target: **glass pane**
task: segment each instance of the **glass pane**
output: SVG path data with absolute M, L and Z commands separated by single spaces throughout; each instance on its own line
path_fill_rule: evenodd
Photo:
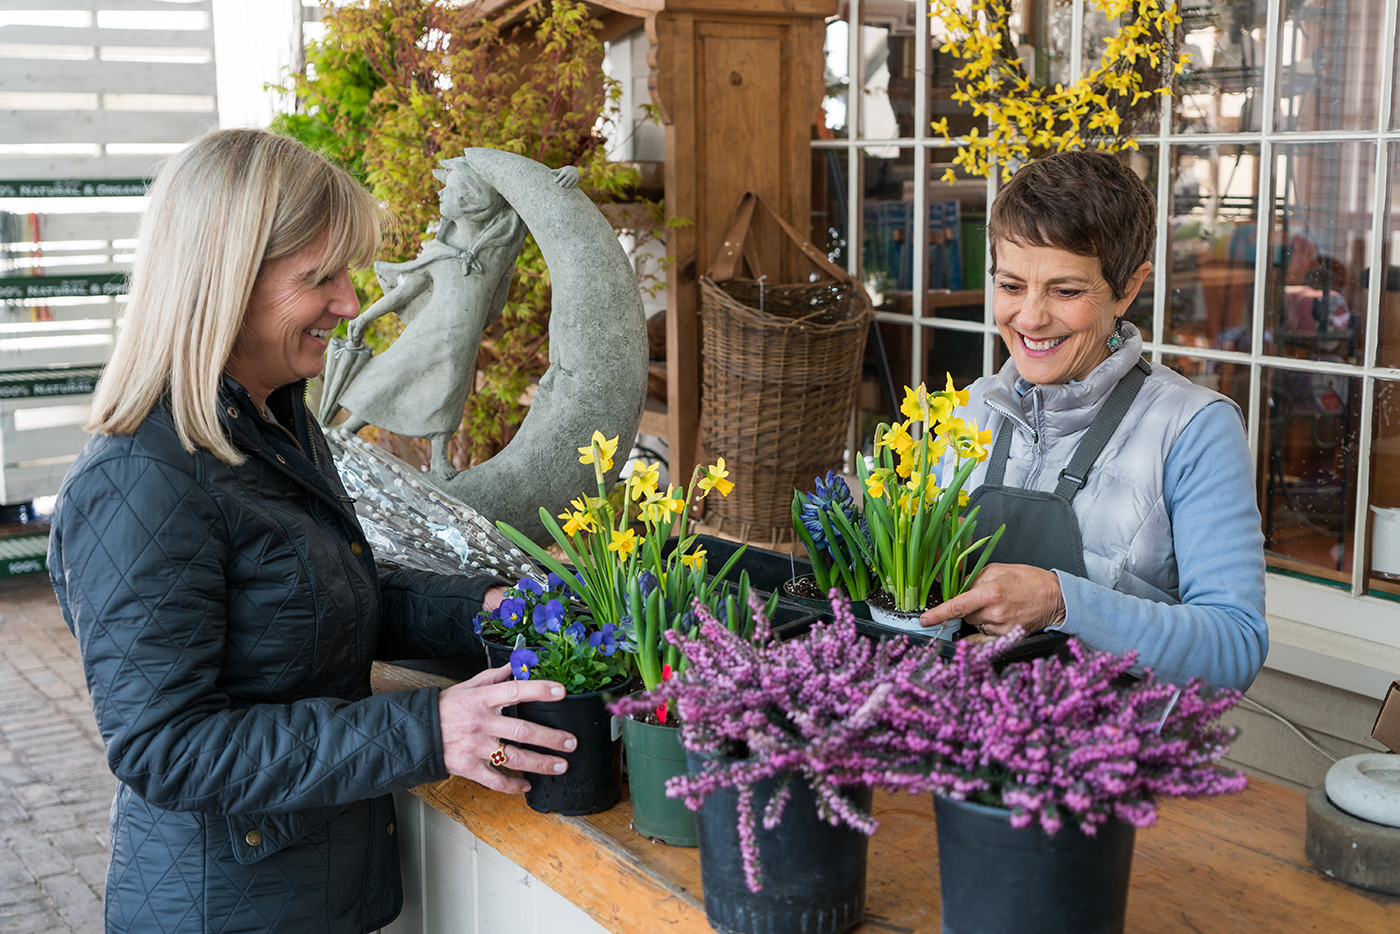
M 844 269 L 848 267 L 848 221 L 849 217 L 848 157 L 846 149 L 813 149 L 811 153 L 812 165 L 811 227 L 810 240 L 825 252 L 832 262 Z
M 955 85 L 954 72 L 966 63 L 941 49 L 943 28 L 937 20 L 931 20 L 930 49 L 928 61 L 929 77 L 927 126 L 932 121 L 947 119 L 949 133 L 952 137 L 967 136 L 974 127 L 983 136 L 987 131 L 987 118 L 973 114 L 969 105 L 951 100 Z
M 1361 274 L 1371 263 L 1370 233 L 1374 190 L 1375 147 L 1370 141 L 1277 145 L 1273 183 L 1275 208 L 1271 237 L 1271 260 L 1267 281 L 1266 325 L 1272 338 L 1271 352 L 1283 356 L 1351 363 L 1360 362 L 1366 296 Z
M 863 91 L 860 106 L 859 135 L 862 139 L 912 138 L 914 134 L 914 110 L 916 18 L 921 6 L 912 0 L 887 0 L 879 4 L 861 5 L 860 67 L 859 76 Z
M 823 119 L 817 130 L 817 138 L 844 138 L 848 137 L 847 120 L 849 81 L 849 24 L 843 19 L 837 19 L 827 23 L 824 46 L 824 83 L 825 91 L 822 105 Z
M 999 340 L 998 336 L 940 328 L 924 327 L 924 342 L 926 362 L 923 377 L 924 381 L 931 389 L 943 389 L 945 384 L 945 374 L 951 374 L 956 388 L 964 388 L 982 375 L 983 346 L 986 340 Z M 944 316 L 962 318 L 975 313 L 975 320 L 981 320 L 983 308 L 979 305 L 974 308 L 940 310 L 956 312 Z
M 1229 4 L 1194 4 L 1181 10 L 1184 35 L 1183 50 L 1190 53 L 1191 58 L 1180 79 L 1182 96 L 1174 101 L 1173 131 L 1180 133 L 1228 133 L 1260 130 L 1261 122 L 1267 3 L 1236 2 Z
M 1282 5 L 1278 53 L 1277 102 L 1274 127 L 1280 131 L 1357 130 L 1376 128 L 1380 79 L 1381 29 L 1385 4 L 1395 0 L 1305 0 Z
M 1171 248 L 1166 316 L 1167 343 L 1249 352 L 1255 278 L 1257 192 L 1259 168 L 1259 145 L 1176 146 L 1172 148 L 1170 236 Z
M 1380 298 L 1380 318 L 1378 339 L 1377 362 L 1381 366 L 1400 367 L 1400 143 L 1391 142 L 1389 146 L 1388 171 L 1389 186 L 1385 216 L 1385 230 L 1382 253 L 1382 266 L 1387 270 L 1384 280 L 1377 279 L 1377 288 L 1383 288 Z M 1363 285 L 1369 285 L 1369 270 L 1363 276 Z
M 882 422 L 892 422 L 899 418 L 899 404 L 903 397 L 903 388 L 910 381 L 912 369 L 912 325 L 880 321 L 868 340 L 859 403 L 860 449 L 867 454 L 872 453 L 875 428 Z
M 1369 587 L 1379 594 L 1400 595 L 1400 382 L 1377 380 L 1371 454 L 1370 528 Z
M 976 304 L 980 313 L 985 265 L 986 179 L 970 176 L 960 167 L 951 166 L 957 150 L 950 148 L 929 149 L 929 182 L 925 196 L 928 213 L 928 245 L 924 281 L 928 292 L 923 313 L 926 317 L 937 313 L 934 308 Z M 948 169 L 953 169 L 955 179 L 951 182 L 944 180 Z
M 1390 125 L 1392 129 L 1400 129 L 1400 94 L 1392 93 L 1392 105 Z M 1397 31 L 1395 45 L 1395 66 L 1393 74 L 1400 75 L 1400 17 L 1397 17 Z
M 1136 298 L 1126 311 L 1123 317 L 1137 326 L 1147 340 L 1153 340 L 1153 321 L 1154 271 L 1144 282 Z M 1118 155 L 1155 193 L 1158 186 L 1158 165 L 1159 147 L 1154 145 L 1142 145 L 1139 150 L 1125 150 Z
M 1261 425 L 1258 487 L 1261 497 L 1267 555 L 1272 566 L 1299 571 L 1338 582 L 1350 582 L 1352 520 L 1356 494 L 1356 459 L 1361 381 L 1341 376 L 1266 368 L 1262 372 L 1265 417 Z
M 894 147 L 864 149 L 861 156 L 863 201 L 862 210 L 862 277 L 877 309 L 912 315 L 914 252 L 913 222 L 914 150 Z
M 1243 412 L 1248 413 L 1249 381 L 1249 362 L 1238 363 L 1189 357 L 1184 355 L 1163 354 L 1163 364 L 1185 376 L 1192 382 L 1228 396 L 1239 406 Z

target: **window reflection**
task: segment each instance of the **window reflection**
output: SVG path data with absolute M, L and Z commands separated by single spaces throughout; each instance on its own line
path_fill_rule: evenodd
M 1387 0 L 1304 0 L 1300 3 L 1285 3 L 1281 9 L 1275 120 L 1277 131 L 1360 130 L 1375 128 L 1378 106 L 1381 42 L 1380 28 Z
M 1267 368 L 1262 372 L 1265 412 L 1261 425 L 1258 487 L 1261 497 L 1266 547 L 1273 565 L 1340 581 L 1350 580 L 1353 506 L 1355 502 L 1361 380 L 1339 375 Z
M 1371 457 L 1370 525 L 1369 585 L 1373 592 L 1400 596 L 1400 382 L 1378 380 L 1376 384 Z
M 1274 213 L 1267 284 L 1266 323 L 1269 352 L 1284 356 L 1357 364 L 1363 347 L 1366 288 L 1360 275 L 1370 264 L 1370 238 L 1374 184 L 1375 146 L 1368 142 L 1342 142 L 1330 144 L 1281 145 L 1276 148 Z
M 1174 126 L 1178 133 L 1228 133 L 1260 130 L 1267 5 L 1246 0 L 1218 3 L 1192 0 L 1180 6 L 1184 36 L 1183 49 L 1190 54 L 1190 60 L 1180 79 L 1181 96 L 1174 104 Z
M 1167 342 L 1180 346 L 1250 352 L 1255 283 L 1259 146 L 1251 145 L 1174 146 L 1171 176 L 1170 255 L 1166 317 Z M 1210 360 L 1200 362 L 1201 382 L 1238 400 L 1248 397 L 1249 365 Z
M 914 134 L 914 111 L 916 16 L 922 13 L 922 5 L 911 0 L 878 0 L 860 4 L 861 27 L 859 80 L 862 91 L 860 110 L 860 138 L 867 139 L 913 138 Z
M 1376 362 L 1381 366 L 1400 368 L 1400 143 L 1391 142 L 1389 146 L 1388 171 L 1389 184 L 1385 212 L 1385 231 L 1382 243 L 1382 266 L 1387 270 L 1384 277 L 1376 277 L 1376 288 L 1382 288 L 1379 304 L 1379 330 Z M 1363 285 L 1369 284 L 1368 270 L 1364 275 Z M 1400 462 L 1395 468 L 1400 471 Z

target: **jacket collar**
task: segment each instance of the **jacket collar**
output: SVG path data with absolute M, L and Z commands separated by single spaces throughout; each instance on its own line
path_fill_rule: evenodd
M 1051 427 L 1055 434 L 1071 434 L 1087 427 L 1117 383 L 1141 359 L 1143 342 L 1139 330 L 1127 320 L 1120 322 L 1119 333 L 1124 339 L 1123 345 L 1078 383 L 1036 385 L 1023 382 L 1013 359 L 1007 360 L 984 397 L 992 408 L 1013 419 L 1034 435 L 1032 425 L 1038 422 Z

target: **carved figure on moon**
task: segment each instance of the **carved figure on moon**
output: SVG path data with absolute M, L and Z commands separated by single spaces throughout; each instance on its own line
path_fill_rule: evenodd
M 515 153 L 478 148 L 443 162 L 442 220 L 437 236 L 425 243 L 418 257 L 406 263 L 375 263 L 385 295 L 350 324 L 350 350 L 367 356 L 368 348 L 358 347 L 368 322 L 393 310 L 405 321 L 405 329 L 390 348 L 348 369 L 322 407 L 323 421 L 343 406 L 353 417 L 337 429 L 354 432 L 368 424 L 432 442 L 430 479 L 444 492 L 493 520 L 503 520 L 537 541 L 547 537 L 538 515 L 541 507 L 555 515 L 593 482 L 592 466 L 580 465 L 577 450 L 597 429 L 628 444 L 638 429 L 646 393 L 648 348 L 641 297 L 633 269 L 613 229 L 595 205 L 576 187 L 577 169 L 555 170 Z M 447 440 L 461 424 L 462 410 L 472 386 L 480 337 L 505 304 L 517 254 L 527 231 L 535 236 L 549 270 L 552 292 L 548 369 L 541 379 L 528 414 L 508 446 L 485 463 L 455 474 L 446 457 Z M 614 481 L 625 460 L 620 457 L 611 473 Z
M 461 424 L 463 408 L 472 386 L 481 335 L 498 317 L 506 303 L 515 263 L 526 234 L 526 226 L 502 196 L 460 159 L 446 159 L 433 175 L 446 184 L 440 193 L 441 222 L 436 237 L 425 242 L 417 258 L 403 263 L 376 262 L 373 266 L 384 295 L 347 326 L 350 346 L 360 347 L 369 324 L 388 313 L 397 313 L 406 328 L 390 347 L 367 362 L 339 395 L 336 403 L 353 415 L 345 427 L 351 434 L 370 424 L 404 436 L 423 438 L 431 442 L 431 471 L 443 481 L 456 474 L 447 458 L 448 441 Z M 567 166 L 553 173 L 558 184 L 569 189 L 577 183 L 578 170 Z

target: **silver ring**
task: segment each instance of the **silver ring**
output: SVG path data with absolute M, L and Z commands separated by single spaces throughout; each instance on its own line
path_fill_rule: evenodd
M 500 740 L 496 749 L 490 754 L 489 759 L 490 764 L 497 767 L 505 766 L 507 762 L 506 744 L 504 740 Z
M 985 624 L 978 624 L 977 628 L 980 634 L 986 635 L 985 630 Z

